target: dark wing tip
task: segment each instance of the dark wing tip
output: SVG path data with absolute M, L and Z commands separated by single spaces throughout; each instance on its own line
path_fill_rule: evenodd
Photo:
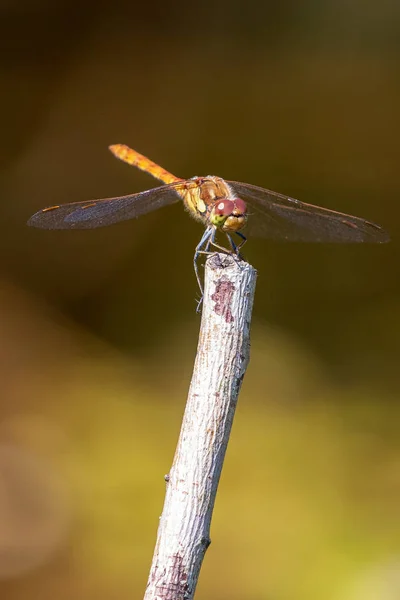
M 377 224 L 372 222 L 366 221 L 365 224 L 371 232 L 371 241 L 377 243 L 387 243 L 391 241 L 389 233 L 381 226 Z M 368 238 L 364 241 L 368 242 Z
M 28 219 L 27 225 L 32 227 L 44 229 L 48 229 L 55 228 L 56 221 L 53 212 L 56 213 L 56 209 L 58 209 L 61 207 L 58 205 L 39 210 Z
M 48 211 L 42 209 L 34 214 L 28 219 L 27 224 L 29 226 L 39 228 L 45 228 L 45 223 L 46 219 L 43 218 L 44 214 Z

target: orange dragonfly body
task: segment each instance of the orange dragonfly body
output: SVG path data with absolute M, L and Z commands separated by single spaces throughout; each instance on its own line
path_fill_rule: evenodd
M 202 287 L 198 273 L 197 262 L 199 254 L 208 252 L 211 246 L 239 255 L 239 250 L 246 240 L 242 230 L 271 240 L 336 243 L 381 243 L 389 241 L 389 236 L 383 228 L 376 224 L 360 218 L 312 205 L 254 185 L 226 180 L 215 176 L 193 177 L 189 179 L 178 178 L 147 158 L 125 145 L 118 144 L 110 146 L 111 152 L 119 159 L 144 171 L 162 181 L 164 185 L 149 190 L 126 196 L 57 205 L 42 209 L 31 217 L 27 224 L 46 229 L 88 229 L 106 226 L 125 220 L 135 218 L 159 208 L 182 200 L 187 211 L 196 219 L 202 222 L 206 228 L 195 252 L 194 263 L 196 275 L 201 291 Z M 226 234 L 231 246 L 229 250 L 216 244 L 215 237 L 218 230 Z M 239 238 L 239 244 L 234 241 L 233 234 Z

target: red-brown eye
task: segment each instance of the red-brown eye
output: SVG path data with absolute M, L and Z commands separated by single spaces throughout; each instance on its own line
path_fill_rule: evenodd
M 218 200 L 214 208 L 214 214 L 218 216 L 227 216 L 231 215 L 234 209 L 235 205 L 233 201 L 226 199 L 221 199 L 223 200 Z
M 237 211 L 241 214 L 246 214 L 247 210 L 246 202 L 239 198 L 236 198 L 234 201 L 235 207 Z

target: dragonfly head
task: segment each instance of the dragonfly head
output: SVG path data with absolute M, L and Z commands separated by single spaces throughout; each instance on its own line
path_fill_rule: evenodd
M 216 227 L 225 232 L 232 232 L 232 233 L 241 229 L 245 226 L 247 219 L 247 207 L 245 202 L 240 198 L 232 199 L 223 198 L 217 200 L 212 207 L 210 213 L 210 222 Z

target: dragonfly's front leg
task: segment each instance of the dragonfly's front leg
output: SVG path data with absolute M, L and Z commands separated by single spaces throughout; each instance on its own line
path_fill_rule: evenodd
M 238 254 L 240 250 L 244 245 L 247 241 L 247 240 L 246 236 L 242 233 L 238 231 L 234 232 L 241 238 L 241 242 L 236 246 L 236 250 Z
M 195 274 L 200 291 L 201 295 L 197 308 L 197 312 L 200 312 L 200 307 L 202 303 L 204 291 L 200 278 L 198 268 L 198 264 L 197 262 L 200 254 L 208 254 L 210 245 L 214 243 L 213 242 L 215 237 L 216 231 L 214 227 L 210 226 L 205 230 L 201 239 L 195 250 L 193 262 Z
M 243 260 L 243 258 L 240 253 L 240 250 L 246 242 L 247 240 L 246 236 L 237 230 L 235 233 L 241 238 L 241 242 L 238 244 L 235 243 L 231 235 L 227 233 L 228 234 L 226 234 L 231 245 L 232 249 L 234 253 L 238 258 Z

